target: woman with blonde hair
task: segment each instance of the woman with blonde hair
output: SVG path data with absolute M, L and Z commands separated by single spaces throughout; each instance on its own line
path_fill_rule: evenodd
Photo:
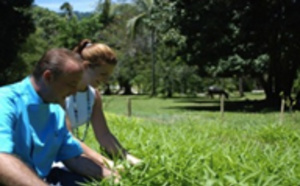
M 121 145 L 114 135 L 110 131 L 107 125 L 105 117 L 103 112 L 101 96 L 99 92 L 96 88 L 102 83 L 106 82 L 113 71 L 117 63 L 117 61 L 114 51 L 108 46 L 101 43 L 92 43 L 89 39 L 84 39 L 75 47 L 73 51 L 79 54 L 83 60 L 84 72 L 82 78 L 77 87 L 77 93 L 66 98 L 65 105 L 66 112 L 70 122 L 67 122 L 69 130 L 73 131 L 78 127 L 87 123 L 91 122 L 92 127 L 97 140 L 101 147 L 103 147 L 110 155 L 117 155 L 125 159 L 130 163 L 134 165 L 140 163 L 141 160 L 128 153 Z M 81 144 L 86 155 L 101 163 L 111 166 L 113 166 L 113 162 L 94 151 L 87 146 L 82 142 Z

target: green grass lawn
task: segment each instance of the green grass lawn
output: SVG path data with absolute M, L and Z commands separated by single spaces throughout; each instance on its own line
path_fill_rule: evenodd
M 131 96 L 132 116 L 127 116 L 127 96 L 104 96 L 103 99 L 105 112 L 110 129 L 124 146 L 133 154 L 143 159 L 144 163 L 137 167 L 131 167 L 118 160 L 118 163 L 123 163 L 126 168 L 121 174 L 122 178 L 120 185 L 130 186 L 141 185 L 167 185 L 174 186 L 204 185 L 208 186 L 221 185 L 262 185 L 267 186 L 282 185 L 291 186 L 300 184 L 300 163 L 299 159 L 300 151 L 299 147 L 300 141 L 300 116 L 298 112 L 286 113 L 281 123 L 279 119 L 279 111 L 261 109 L 261 112 L 255 112 L 255 108 L 250 108 L 253 103 L 248 100 L 261 99 L 263 95 L 247 95 L 247 98 L 234 97 L 226 101 L 224 117 L 222 119 L 219 109 L 219 101 L 217 97 L 212 100 L 204 97 L 196 98 L 174 98 L 170 99 L 156 98 L 150 98 L 146 96 Z M 92 148 L 99 149 L 91 131 L 89 131 L 87 142 Z M 105 180 L 100 183 L 95 181 L 89 185 L 113 185 L 111 181 Z

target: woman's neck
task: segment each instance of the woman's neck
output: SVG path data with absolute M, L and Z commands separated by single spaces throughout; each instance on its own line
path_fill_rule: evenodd
M 82 92 L 86 91 L 88 87 L 88 85 L 81 81 L 78 85 L 77 87 L 77 91 Z

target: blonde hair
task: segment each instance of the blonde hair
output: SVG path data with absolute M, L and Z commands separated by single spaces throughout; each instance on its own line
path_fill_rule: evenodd
M 91 64 L 91 66 L 98 66 L 104 64 L 102 63 L 106 63 L 112 65 L 116 65 L 117 63 L 117 61 L 116 56 L 114 52 L 108 45 L 101 43 L 95 43 L 93 44 L 90 40 L 86 39 L 83 39 L 73 50 L 74 52 L 79 54 L 82 58 L 84 60 L 86 60 L 90 62 Z

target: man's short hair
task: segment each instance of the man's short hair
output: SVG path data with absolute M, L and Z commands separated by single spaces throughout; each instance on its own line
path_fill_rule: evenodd
M 64 48 L 60 48 L 56 49 L 52 49 L 46 52 L 38 62 L 35 67 L 33 71 L 33 74 L 34 78 L 39 79 L 46 70 L 50 70 L 53 74 L 55 78 L 59 76 L 64 72 L 64 68 L 65 64 L 72 61 L 79 64 L 82 64 L 82 60 L 79 54 L 76 54 L 76 53 Z

